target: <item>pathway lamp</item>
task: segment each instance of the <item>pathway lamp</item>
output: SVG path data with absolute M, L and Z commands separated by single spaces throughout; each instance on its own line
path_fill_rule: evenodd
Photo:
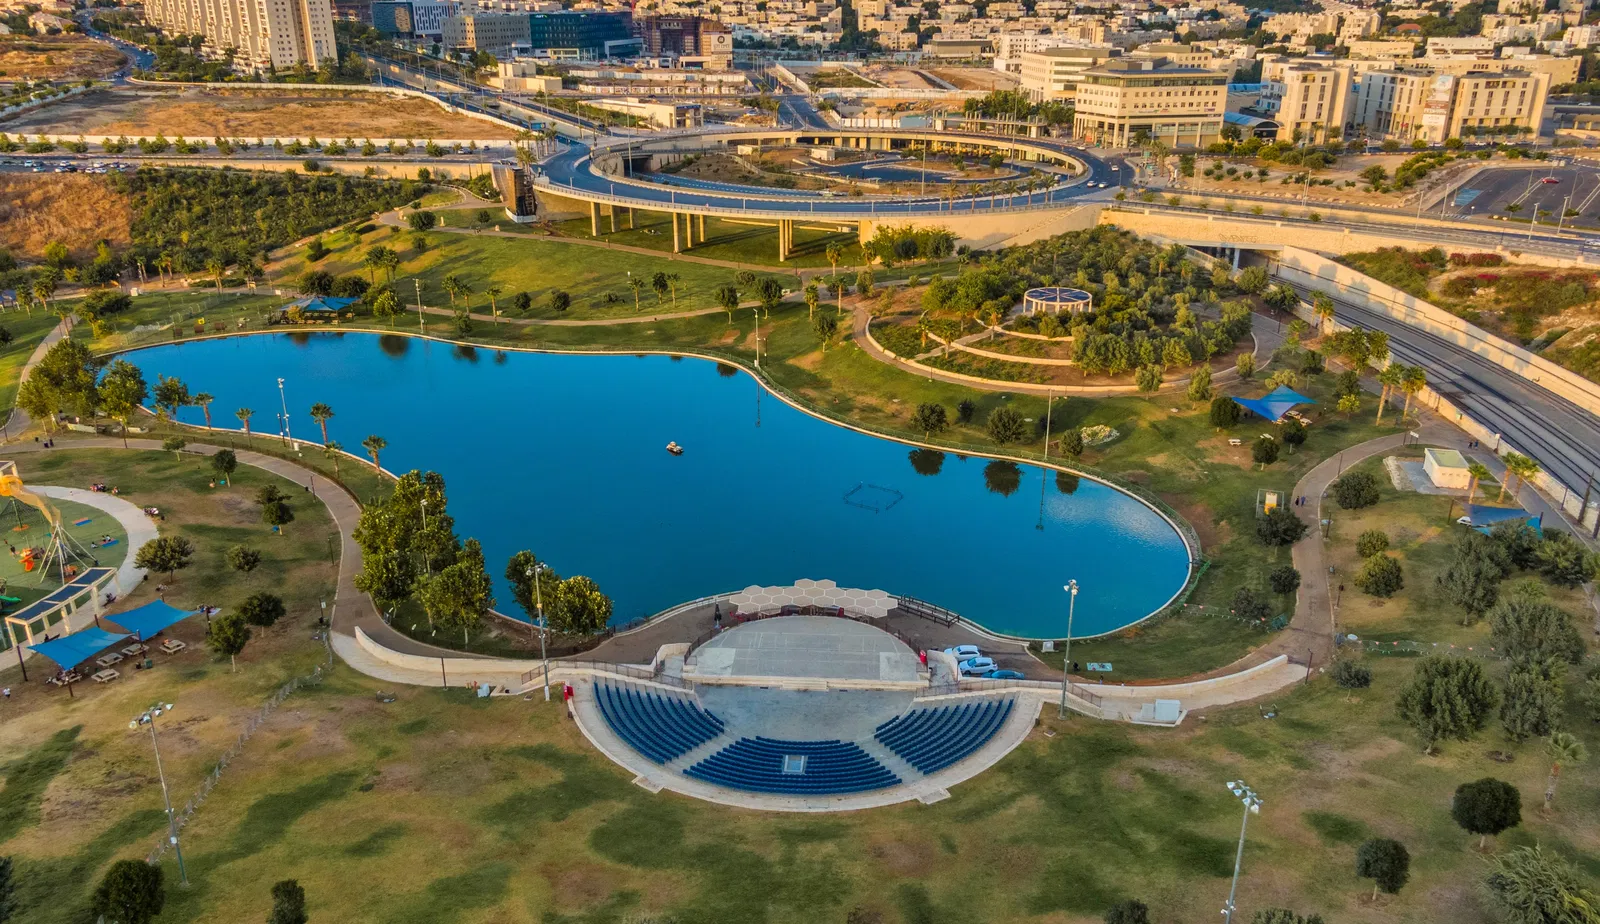
M 1070 682 L 1070 671 L 1071 667 L 1070 650 L 1076 597 L 1079 590 L 1078 582 L 1073 578 L 1062 588 L 1069 593 L 1069 617 L 1063 655 L 1063 677 L 1058 718 L 1065 718 L 1067 714 L 1067 701 Z
M 1235 899 L 1242 861 L 1242 857 L 1248 820 L 1251 814 L 1259 814 L 1262 801 L 1259 796 L 1242 781 L 1229 781 L 1226 785 L 1230 792 L 1244 804 L 1243 818 L 1237 851 L 1232 883 L 1229 896 L 1222 911 L 1226 924 L 1232 924 L 1232 916 L 1236 909 Z
M 169 787 L 165 777 L 159 749 L 155 719 L 165 712 L 169 713 L 174 709 L 174 703 L 158 703 L 130 721 L 129 728 L 136 731 L 142 726 L 149 727 L 158 775 L 161 784 L 166 812 L 169 820 L 169 841 L 174 849 L 179 868 L 181 882 L 184 887 L 188 886 L 186 870 L 180 847 L 175 813 L 171 803 Z

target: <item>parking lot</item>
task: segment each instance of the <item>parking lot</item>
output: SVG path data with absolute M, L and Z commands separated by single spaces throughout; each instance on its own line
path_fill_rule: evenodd
M 1585 165 L 1552 166 L 1549 161 L 1522 166 L 1492 167 L 1479 172 L 1472 180 L 1449 193 L 1442 207 L 1442 216 L 1468 219 L 1504 216 L 1525 220 L 1536 217 L 1554 224 L 1564 208 L 1577 210 L 1578 216 L 1567 216 L 1566 223 L 1600 224 L 1600 169 Z

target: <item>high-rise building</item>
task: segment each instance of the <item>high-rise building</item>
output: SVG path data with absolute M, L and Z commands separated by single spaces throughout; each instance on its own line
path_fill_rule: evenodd
M 447 2 L 429 2 L 425 0 L 381 0 L 370 5 L 371 25 L 385 35 L 419 38 L 426 37 L 437 38 L 442 35 L 444 20 L 454 13 L 454 4 Z
M 337 57 L 330 0 L 147 0 L 144 7 L 147 22 L 169 33 L 204 34 L 206 48 L 219 55 L 226 48 L 234 49 L 237 64 L 255 69 L 290 68 L 300 64 L 313 66 Z
M 1347 122 L 1351 105 L 1352 69 L 1346 66 L 1307 64 L 1297 64 L 1285 68 L 1280 82 L 1274 82 L 1274 97 L 1279 100 L 1275 115 L 1280 127 L 1279 138 L 1322 143 L 1341 134 Z

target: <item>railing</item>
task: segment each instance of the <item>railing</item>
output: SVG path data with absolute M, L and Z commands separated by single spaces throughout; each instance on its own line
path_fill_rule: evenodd
M 555 676 L 560 671 L 603 673 L 631 679 L 648 681 L 687 690 L 693 690 L 693 684 L 681 678 L 668 675 L 651 668 L 605 661 L 564 659 L 550 662 L 551 676 Z M 526 686 L 543 680 L 542 666 L 525 672 L 521 678 L 522 684 Z
M 954 683 L 930 684 L 924 696 L 948 695 L 971 692 L 984 692 L 1014 690 L 1031 690 L 1059 692 L 1062 686 L 1059 682 L 1035 680 L 994 680 L 983 678 L 962 678 Z M 1077 698 L 1103 712 L 1103 698 L 1075 683 L 1069 683 L 1068 690 L 1071 697 Z
M 847 619 L 872 626 L 891 635 L 913 650 L 918 650 L 916 643 L 899 631 L 879 623 L 876 619 L 835 606 L 789 604 L 781 606 L 777 611 L 752 614 L 731 613 L 728 617 L 729 626 L 715 627 L 702 633 L 690 642 L 688 653 L 691 653 L 727 629 L 739 625 L 771 618 L 799 615 L 822 616 Z
M 936 622 L 946 627 L 954 626 L 960 619 L 959 615 L 949 610 L 934 604 L 913 597 L 899 596 L 897 608 L 910 615 Z

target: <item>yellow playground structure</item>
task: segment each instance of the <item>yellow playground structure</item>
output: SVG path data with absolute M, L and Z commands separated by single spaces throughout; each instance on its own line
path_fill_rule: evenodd
M 25 569 L 37 572 L 39 585 L 43 585 L 54 567 L 62 584 L 69 583 L 75 572 L 94 561 L 93 556 L 67 530 L 60 511 L 45 498 L 27 489 L 20 476 L 15 461 L 0 461 L 0 497 L 10 498 L 13 503 L 23 503 L 36 509 L 44 516 L 48 530 L 48 536 L 42 545 L 31 544 L 22 552 Z

